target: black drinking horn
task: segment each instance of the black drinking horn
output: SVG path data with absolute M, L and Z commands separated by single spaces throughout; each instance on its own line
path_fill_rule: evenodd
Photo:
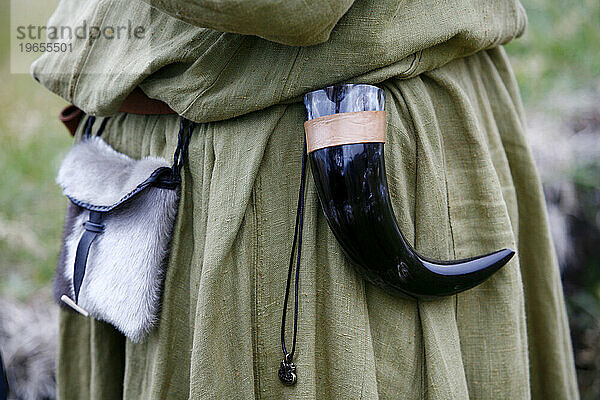
M 513 250 L 505 249 L 486 255 L 455 261 L 435 261 L 419 255 L 405 239 L 399 228 L 391 205 L 384 164 L 385 118 L 383 91 L 372 85 L 340 85 L 307 93 L 304 98 L 309 120 L 305 123 L 308 157 L 321 205 L 329 226 L 345 253 L 365 278 L 374 284 L 388 291 L 403 297 L 423 299 L 432 299 L 455 294 L 471 288 L 483 282 L 508 262 L 516 254 Z

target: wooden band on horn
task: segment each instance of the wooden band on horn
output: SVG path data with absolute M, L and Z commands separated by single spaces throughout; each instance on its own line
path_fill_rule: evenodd
M 321 117 L 315 118 L 304 123 L 308 153 L 323 148 L 346 144 L 377 142 L 384 143 L 386 127 L 385 120 L 385 111 L 362 111 L 358 112 L 352 112 L 333 114 Z

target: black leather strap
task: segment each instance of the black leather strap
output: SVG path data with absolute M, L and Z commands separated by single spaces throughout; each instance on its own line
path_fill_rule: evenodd
M 73 277 L 73 283 L 75 299 L 75 303 L 77 303 L 80 290 L 85 273 L 88 255 L 92 243 L 98 235 L 103 233 L 104 229 L 104 225 L 102 223 L 103 213 L 96 211 L 90 211 L 89 220 L 84 223 L 85 230 L 77 246 Z
M 9 389 L 7 378 L 1 354 L 0 352 L 0 400 L 2 400 L 7 399 L 8 395 Z
M 84 138 L 90 138 L 91 136 L 91 134 L 92 128 L 96 119 L 96 117 L 94 116 L 90 116 L 86 122 L 86 126 L 83 135 Z
M 88 121 L 87 119 L 86 125 L 83 136 L 85 138 L 90 138 L 92 135 L 92 129 L 95 122 L 96 118 L 95 116 L 89 116 Z M 104 117 L 100 126 L 96 133 L 96 136 L 100 137 L 104 131 L 107 124 L 110 118 L 111 117 Z

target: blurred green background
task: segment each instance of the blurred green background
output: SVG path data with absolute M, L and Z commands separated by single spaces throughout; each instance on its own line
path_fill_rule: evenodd
M 49 299 L 51 282 L 60 241 L 65 201 L 54 182 L 57 166 L 71 143 L 71 139 L 56 117 L 64 102 L 40 86 L 28 74 L 10 74 L 10 38 L 2 34 L 0 47 L 0 183 L 0 296 L 29 302 Z M 524 0 L 529 20 L 526 35 L 506 46 L 517 76 L 528 115 L 534 120 L 555 121 L 568 136 L 593 130 L 600 136 L 600 107 L 597 102 L 600 91 L 600 1 Z M 569 251 L 577 255 L 575 261 L 565 262 L 562 266 L 581 391 L 584 399 L 600 399 L 600 236 L 598 229 L 600 225 L 600 165 L 593 158 L 581 164 L 573 163 L 545 180 L 545 189 L 550 202 L 559 209 L 565 208 L 560 187 L 556 198 L 556 175 L 570 186 L 576 204 L 563 212 L 567 224 L 565 241 L 570 240 L 575 243 Z M 48 16 L 57 4 L 56 0 L 37 0 L 36 14 Z M 0 16 L 5 27 L 10 26 L 10 4 L 3 1 L 0 5 Z M 553 146 L 547 140 L 545 146 Z

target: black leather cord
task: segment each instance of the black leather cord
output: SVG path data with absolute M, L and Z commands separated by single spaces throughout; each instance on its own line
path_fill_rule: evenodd
M 97 132 L 96 131 L 96 136 L 101 136 L 104 131 L 107 124 L 110 118 L 111 117 L 106 117 L 104 118 L 103 118 L 102 122 Z
M 90 138 L 92 134 L 92 129 L 95 122 L 96 118 L 95 116 L 89 116 L 88 120 L 86 121 L 86 125 L 83 136 L 85 138 Z M 108 121 L 111 117 L 107 117 L 103 118 L 102 122 L 97 132 L 96 131 L 96 136 L 101 136 L 104 131 Z
M 182 117 L 180 123 L 180 129 L 178 135 L 178 142 L 176 150 L 175 150 L 172 168 L 172 180 L 180 182 L 181 180 L 180 174 L 183 166 L 184 160 L 192 133 L 195 127 L 195 122 L 186 119 Z M 184 133 L 187 126 L 187 132 L 185 135 Z
M 292 360 L 295 352 L 297 339 L 298 304 L 299 298 L 299 277 L 301 257 L 302 238 L 304 211 L 304 199 L 306 175 L 307 154 L 305 141 L 304 145 L 301 172 L 301 178 L 293 242 L 288 271 L 285 296 L 282 316 L 281 331 L 281 345 L 284 356 L 279 369 L 278 375 L 283 384 L 292 385 L 296 383 L 296 367 Z M 288 301 L 291 283 L 292 271 L 294 267 L 294 258 L 296 258 L 294 292 L 294 317 L 292 350 L 288 353 L 285 342 L 285 330 Z

